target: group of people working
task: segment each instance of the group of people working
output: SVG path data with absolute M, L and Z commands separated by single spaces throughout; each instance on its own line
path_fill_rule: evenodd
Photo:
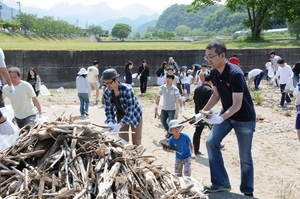
M 208 154 L 211 179 L 211 186 L 204 187 L 208 193 L 227 191 L 231 191 L 231 184 L 224 163 L 221 151 L 221 143 L 225 136 L 234 128 L 237 137 L 241 168 L 241 180 L 240 189 L 243 194 L 249 196 L 253 196 L 254 188 L 254 173 L 252 156 L 251 151 L 253 134 L 255 130 L 256 120 L 256 116 L 254 107 L 251 96 L 246 83 L 243 72 L 240 67 L 227 61 L 226 56 L 227 50 L 225 44 L 219 41 L 214 41 L 207 45 L 205 53 L 205 59 L 212 68 L 209 74 L 203 75 L 202 79 L 203 83 L 202 87 L 197 88 L 195 92 L 205 93 L 201 103 L 196 103 L 195 112 L 195 121 L 204 120 L 207 124 L 214 124 L 206 141 L 206 146 Z M 129 126 L 134 133 L 132 136 L 132 141 L 134 145 L 140 145 L 142 142 L 143 110 L 130 84 L 120 82 L 120 76 L 114 68 L 108 68 L 102 72 L 102 79 L 103 83 L 106 87 L 103 94 L 107 127 L 111 128 L 112 132 L 128 131 Z M 195 157 L 195 151 L 193 143 L 189 137 L 181 131 L 183 126 L 176 119 L 172 120 L 167 123 L 165 118 L 169 117 L 175 111 L 167 111 L 176 107 L 176 101 L 179 101 L 179 112 L 183 112 L 183 102 L 178 88 L 173 83 L 175 77 L 174 72 L 178 74 L 175 64 L 174 67 L 168 67 L 168 73 L 166 76 L 166 83 L 160 86 L 155 103 L 155 110 L 161 97 L 172 100 L 163 105 L 163 109 L 161 113 L 161 118 L 168 133 L 168 143 L 173 147 L 176 152 L 175 173 L 181 175 L 184 168 L 184 175 L 191 175 L 191 158 Z M 42 111 L 32 84 L 20 79 L 20 69 L 13 67 L 7 71 L 2 73 L 7 83 L 3 89 L 3 96 L 9 98 L 13 107 L 18 126 L 21 127 L 29 121 L 34 120 L 36 116 L 35 107 L 40 115 Z M 87 70 L 80 69 L 76 78 L 76 85 L 79 93 L 80 87 L 84 88 L 91 87 L 88 81 L 89 76 L 88 72 L 93 70 L 88 68 Z M 215 114 L 213 108 L 221 100 L 222 108 L 220 114 Z M 9 126 L 5 116 L 0 115 L 0 128 L 4 125 Z M 2 51 L 0 66 L 6 70 L 4 60 L 4 55 Z M 129 142 L 128 134 L 120 134 L 120 137 Z M 211 111 L 212 114 L 210 118 L 201 113 Z M 87 109 L 80 109 L 81 114 L 88 114 Z M 99 88 L 99 77 L 96 81 L 95 87 Z M 77 95 L 81 99 L 86 98 L 86 95 Z M 100 97 L 96 95 L 96 104 Z M 93 74 L 96 80 L 97 71 Z M 195 97 L 195 101 L 201 100 Z M 19 99 L 23 99 L 21 104 Z M 143 89 L 142 93 L 146 93 Z M 1 130 L 1 133 L 6 132 Z

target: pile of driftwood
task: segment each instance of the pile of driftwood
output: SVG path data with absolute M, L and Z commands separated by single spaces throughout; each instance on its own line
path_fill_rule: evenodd
M 21 129 L 19 138 L 14 145 L 7 149 L 0 152 L 0 198 L 78 198 L 84 198 L 111 199 L 115 198 L 124 199 L 132 198 L 139 199 L 192 198 L 208 198 L 200 189 L 201 185 L 197 181 L 192 178 L 187 178 L 177 177 L 164 169 L 162 165 L 152 165 L 156 157 L 143 155 L 144 150 L 142 146 L 123 145 L 117 136 L 112 136 L 106 129 L 82 120 L 81 122 L 75 121 L 70 117 L 68 119 L 60 117 L 53 122 L 41 124 L 37 123 L 33 126 Z

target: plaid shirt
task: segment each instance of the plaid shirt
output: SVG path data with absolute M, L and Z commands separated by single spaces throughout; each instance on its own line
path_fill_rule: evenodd
M 123 109 L 125 113 L 125 115 L 121 120 L 122 123 L 127 125 L 131 123 L 132 123 L 136 129 L 139 124 L 140 120 L 142 117 L 142 109 L 137 99 L 131 86 L 130 85 L 119 82 L 118 89 L 119 87 L 119 94 L 118 98 L 120 99 L 121 106 Z M 105 107 L 106 123 L 112 122 L 115 123 L 116 121 L 115 117 L 117 113 L 117 109 L 115 104 L 114 104 L 112 96 L 111 97 L 112 93 L 109 89 L 106 88 L 104 92 Z

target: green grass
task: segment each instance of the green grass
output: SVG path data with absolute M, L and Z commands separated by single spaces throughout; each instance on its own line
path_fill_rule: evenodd
M 4 50 L 203 50 L 210 41 L 215 39 L 210 39 L 194 42 L 189 42 L 171 41 L 167 42 L 161 41 L 151 41 L 153 42 L 145 41 L 146 42 L 141 41 L 119 42 L 121 41 L 105 42 L 89 42 L 89 38 L 73 38 L 75 39 L 67 38 L 41 37 L 16 34 L 6 34 L 0 33 L 0 37 L 1 47 Z M 242 40 L 223 40 L 225 43 L 228 49 L 262 48 L 277 48 L 296 47 L 300 46 L 300 41 L 294 40 L 287 40 L 283 39 L 281 40 L 265 39 L 259 42 L 245 42 L 241 39 Z
M 261 104 L 263 100 L 261 91 L 252 91 L 253 96 L 253 100 L 258 104 L 256 105 L 261 105 Z

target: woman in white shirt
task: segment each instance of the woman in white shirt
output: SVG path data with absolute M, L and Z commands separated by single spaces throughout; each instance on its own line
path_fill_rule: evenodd
M 87 78 L 87 72 L 85 68 L 81 68 L 79 72 L 78 71 L 78 75 L 76 78 L 76 87 L 78 95 L 80 102 L 80 112 L 81 116 L 86 116 L 90 115 L 88 113 L 90 101 L 89 99 L 91 91 L 89 82 Z

